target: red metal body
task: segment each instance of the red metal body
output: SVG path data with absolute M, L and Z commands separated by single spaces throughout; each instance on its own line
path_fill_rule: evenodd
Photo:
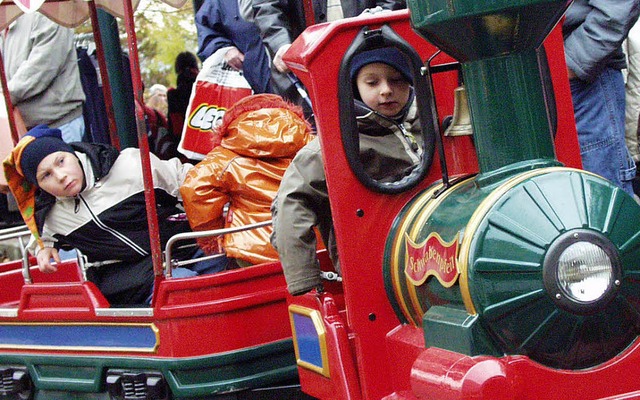
M 105 383 L 120 370 L 133 374 L 160 374 L 174 398 L 199 398 L 228 392 L 267 388 L 278 393 L 277 387 L 297 381 L 286 302 L 286 286 L 280 264 L 272 263 L 210 275 L 179 279 L 164 279 L 157 284 L 154 308 L 112 308 L 94 284 L 83 280 L 76 261 L 62 263 L 57 274 L 40 274 L 36 267 L 31 268 L 33 283 L 25 284 L 20 262 L 3 264 L 0 279 L 4 288 L 0 296 L 0 371 L 11 371 L 18 367 L 30 372 L 30 382 L 43 399 L 49 398 L 48 390 L 58 393 L 67 393 L 79 399 L 107 399 Z M 15 385 L 10 380 L 3 383 L 3 392 Z M 139 393 L 146 393 L 153 389 L 145 387 Z
M 287 339 L 291 336 L 286 311 L 286 287 L 279 264 L 275 263 L 212 275 L 186 279 L 172 279 L 161 282 L 157 291 L 156 306 L 144 315 L 137 312 L 109 312 L 109 304 L 93 283 L 83 282 L 75 260 L 62 263 L 57 274 L 41 274 L 35 266 L 31 268 L 34 284 L 24 284 L 20 261 L 3 264 L 0 280 L 5 288 L 0 295 L 0 308 L 6 314 L 13 309 L 16 315 L 12 317 L 5 316 L 0 321 L 0 325 L 20 323 L 78 323 L 99 325 L 112 323 L 123 324 L 154 324 L 157 329 L 157 348 L 145 357 L 170 358 L 191 357 L 209 354 L 222 353 Z M 140 357 L 140 351 L 110 351 L 106 353 L 97 349 L 69 350 L 46 348 L 40 354 L 73 355 L 84 354 Z M 11 347 L 1 343 L 2 353 L 24 353 L 29 346 Z

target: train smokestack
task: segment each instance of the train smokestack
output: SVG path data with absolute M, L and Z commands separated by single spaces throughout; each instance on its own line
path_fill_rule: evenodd
M 503 0 L 487 2 L 480 2 L 473 0 L 408 0 L 412 24 L 416 32 L 461 62 L 464 81 L 468 91 L 471 116 L 481 175 L 490 176 L 520 162 L 539 159 L 539 166 L 557 165 L 542 81 L 550 79 L 539 60 L 538 48 L 569 6 L 570 0 L 554 1 L 533 0 L 523 1 Z

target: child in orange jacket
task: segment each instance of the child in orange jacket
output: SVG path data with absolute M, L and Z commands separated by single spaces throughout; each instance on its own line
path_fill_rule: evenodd
M 194 231 L 210 230 L 226 227 L 235 227 L 270 220 L 270 205 L 277 191 L 284 172 L 299 149 L 312 139 L 310 124 L 305 120 L 301 108 L 285 101 L 282 97 L 272 94 L 259 94 L 245 97 L 227 110 L 220 125 L 214 129 L 214 135 L 221 136 L 221 144 L 215 148 L 189 172 L 180 190 L 189 222 Z M 269 226 L 225 235 L 223 247 L 231 261 L 229 267 L 250 265 L 278 260 L 278 254 L 268 241 L 273 229 Z M 217 238 L 200 239 L 199 245 L 208 253 L 218 252 Z M 228 209 L 225 221 L 224 208 L 228 203 Z

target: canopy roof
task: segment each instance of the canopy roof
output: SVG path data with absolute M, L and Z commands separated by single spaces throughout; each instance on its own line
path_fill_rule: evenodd
M 0 0 L 0 29 L 4 29 L 23 13 L 29 13 L 38 11 L 50 18 L 52 20 L 61 25 L 72 28 L 81 24 L 90 17 L 88 2 L 87 0 Z M 124 17 L 124 1 L 131 1 L 132 5 L 132 9 L 136 9 L 141 0 L 94 0 L 96 7 L 100 8 L 117 17 Z M 182 7 L 186 2 L 186 0 L 161 0 L 165 3 L 176 8 Z

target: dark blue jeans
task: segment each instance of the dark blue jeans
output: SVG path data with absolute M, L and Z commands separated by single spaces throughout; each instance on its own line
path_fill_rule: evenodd
M 621 188 L 633 196 L 632 181 L 636 174 L 635 165 L 625 143 L 625 90 L 623 77 L 621 71 L 607 68 L 592 82 L 587 82 L 576 79 L 570 81 L 575 117 L 582 160 L 584 169 L 602 176 Z
M 200 261 L 194 264 L 191 264 L 184 267 L 174 268 L 172 270 L 172 277 L 177 278 L 181 278 L 214 273 L 226 270 L 229 262 L 226 254 L 220 255 L 222 256 L 211 259 Z M 204 252 L 200 249 L 198 249 L 191 259 L 193 259 L 204 256 Z
M 172 268 L 172 278 L 182 278 L 191 277 L 199 275 L 210 274 L 226 270 L 229 263 L 227 256 L 223 254 L 221 257 L 205 260 L 183 267 Z M 204 256 L 204 252 L 199 248 L 192 257 L 193 259 Z M 146 304 L 150 304 L 152 299 L 153 287 L 146 301 Z

